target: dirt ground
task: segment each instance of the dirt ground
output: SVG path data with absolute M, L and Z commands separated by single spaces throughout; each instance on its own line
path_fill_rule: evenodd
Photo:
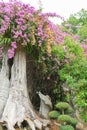
M 51 125 L 50 130 L 59 130 L 59 127 L 55 125 Z
M 53 120 L 51 120 L 51 122 L 50 129 L 48 130 L 59 130 L 59 126 L 60 124 Z

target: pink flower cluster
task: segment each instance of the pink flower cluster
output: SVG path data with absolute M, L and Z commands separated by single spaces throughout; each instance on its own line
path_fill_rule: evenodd
M 87 53 L 87 46 L 84 42 L 82 45 L 81 43 L 81 46 L 84 50 L 85 53 Z
M 58 17 L 64 20 L 64 18 L 59 15 L 58 15 L 54 13 L 43 13 L 37 10 L 33 7 L 28 4 L 25 4 L 21 2 L 14 0 L 10 0 L 10 1 L 6 3 L 4 2 L 0 2 L 0 35 L 2 39 L 5 38 L 7 39 L 10 38 L 10 49 L 8 51 L 8 57 L 10 58 L 14 57 L 15 51 L 15 50 L 18 46 L 19 45 L 24 46 L 24 47 L 28 45 L 29 44 L 33 45 L 38 44 L 36 45 L 40 47 L 42 46 L 48 41 L 50 41 L 47 39 L 52 39 L 48 36 L 52 36 L 48 34 L 48 30 L 46 29 L 50 28 L 49 29 L 52 33 L 54 38 L 52 42 L 54 43 L 52 44 L 62 44 L 64 39 L 63 36 L 62 32 L 59 28 L 59 27 L 55 25 L 49 20 L 49 16 L 52 17 Z M 7 40 L 7 44 L 8 46 L 8 42 Z
M 78 43 L 79 41 L 79 36 L 77 35 L 73 35 L 73 37 Z
M 14 52 L 17 47 L 16 42 L 13 42 L 11 43 L 12 49 L 9 49 L 8 52 L 8 56 L 9 58 L 13 58 L 15 53 Z
M 63 32 L 63 35 L 66 36 L 71 36 L 71 34 L 66 32 Z
M 64 17 L 61 16 L 55 13 L 45 13 L 46 16 L 53 17 L 57 17 L 64 21 L 65 21 Z

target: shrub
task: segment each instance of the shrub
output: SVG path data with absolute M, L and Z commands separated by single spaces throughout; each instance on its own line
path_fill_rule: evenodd
M 70 122 L 69 123 L 74 126 L 76 126 L 76 125 L 78 122 L 76 118 L 71 118 Z
M 71 116 L 67 115 L 60 115 L 58 118 L 59 121 L 62 122 L 66 122 L 64 123 L 69 124 L 75 126 L 78 122 L 76 118 L 72 118 Z
M 65 114 L 69 114 L 74 113 L 74 109 L 73 111 L 72 107 L 69 107 L 69 108 L 65 110 Z
M 48 118 L 57 119 L 60 114 L 60 113 L 54 110 L 55 111 L 50 111 L 48 115 L 50 117 Z
M 62 114 L 64 114 L 64 110 L 66 110 L 70 108 L 70 105 L 68 103 L 64 102 L 60 102 L 55 105 L 56 109 L 60 110 L 61 112 L 62 110 Z
M 60 129 L 58 130 L 74 130 L 74 128 L 72 126 L 68 125 L 64 125 L 60 126 Z
M 65 102 L 60 102 L 56 104 L 55 107 L 60 110 L 63 109 L 67 109 L 71 106 L 67 103 Z
M 72 117 L 68 115 L 60 115 L 58 118 L 58 119 L 60 122 L 64 122 L 69 123 Z

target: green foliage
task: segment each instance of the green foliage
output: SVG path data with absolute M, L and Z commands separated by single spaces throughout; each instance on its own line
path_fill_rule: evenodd
M 70 65 L 68 64 L 64 66 L 65 67 L 61 69 L 59 73 L 60 73 L 61 80 L 65 81 L 68 85 L 68 86 L 72 88 L 76 98 L 74 100 L 77 105 L 78 103 L 78 106 L 84 109 L 85 109 L 87 108 L 87 104 L 86 100 L 87 96 L 87 86 L 86 88 L 87 84 L 87 61 L 85 60 L 81 60 L 83 61 L 74 62 Z
M 49 118 L 53 119 L 57 119 L 60 114 L 58 111 L 54 110 L 55 111 L 50 111 L 48 114 Z
M 85 122 L 87 123 L 87 106 L 85 111 L 84 109 L 84 113 L 83 110 L 80 114 L 81 117 L 84 121 Z
M 55 105 L 56 109 L 60 110 L 64 110 L 69 108 L 70 106 L 68 103 L 64 102 L 60 102 Z
M 77 97 L 73 99 L 74 103 L 75 103 L 79 106 L 78 107 L 83 109 L 83 114 L 84 112 L 84 111 L 87 107 L 87 101 L 86 103 L 87 93 L 87 61 L 85 56 L 84 55 L 83 50 L 80 45 L 80 44 L 75 42 L 71 37 L 65 37 L 65 43 L 67 54 L 66 52 L 65 58 L 64 60 L 68 59 L 68 62 L 64 62 L 63 60 L 63 64 L 62 66 L 59 70 L 58 73 L 60 77 L 60 79 L 61 81 L 66 83 L 68 87 L 68 88 L 73 90 L 73 94 L 70 95 L 71 98 L 75 97 Z
M 66 115 L 67 114 L 71 114 L 75 112 L 74 111 L 71 106 L 69 108 L 65 110 Z
M 79 21 L 79 22 L 82 26 L 83 25 L 87 23 L 87 10 L 83 9 L 79 11 L 76 15 L 78 17 Z M 81 23 L 82 23 L 83 24 L 81 24 Z
M 66 115 L 60 115 L 58 118 L 59 121 L 62 122 L 70 123 L 71 117 L 72 116 Z
M 77 119 L 70 117 L 72 116 L 66 115 L 60 115 L 58 118 L 59 121 L 62 122 L 66 122 L 64 123 L 68 124 L 75 126 L 78 122 Z
M 62 24 L 64 28 L 62 30 L 67 33 L 67 34 L 64 39 L 64 44 L 58 45 L 54 47 L 53 45 L 52 50 L 52 55 L 55 60 L 56 58 L 57 63 L 59 63 L 55 65 L 55 69 L 56 68 L 58 64 L 59 67 L 59 69 L 56 69 L 56 71 L 58 75 L 59 81 L 59 85 L 55 86 L 55 91 L 54 89 L 55 95 L 58 95 L 60 92 L 64 97 L 63 93 L 62 84 L 65 83 L 71 92 L 72 93 L 65 93 L 65 95 L 67 98 L 67 94 L 69 98 L 65 100 L 69 100 L 68 101 L 73 99 L 73 104 L 76 104 L 78 107 L 79 110 L 81 107 L 81 116 L 87 123 L 87 114 L 83 114 L 87 112 L 87 46 L 84 46 L 82 49 L 82 43 L 83 43 L 87 44 L 87 10 L 82 9 L 82 10 L 77 13 L 78 14 L 71 15 L 69 19 Z M 74 41 L 76 40 L 72 37 L 75 35 L 77 35 L 79 36 L 78 40 Z M 64 111 L 64 113 L 66 112 L 67 114 L 67 111 Z M 71 121 L 73 122 L 73 120 Z M 75 123 L 71 123 L 73 124 Z M 68 33 L 69 32 L 71 33 Z M 60 99 L 61 101 L 61 98 Z
M 81 10 L 75 14 L 71 15 L 70 16 L 68 20 L 61 24 L 64 26 L 64 27 L 74 34 L 77 34 L 79 29 L 81 29 L 79 28 L 87 24 L 87 10 L 81 9 L 83 10 Z M 69 24 L 71 26 L 66 26 Z
M 65 37 L 64 43 L 67 49 L 67 53 L 69 53 L 69 56 L 68 58 L 75 58 L 75 56 L 80 57 L 81 57 L 82 53 L 83 53 L 83 49 L 81 48 L 80 44 L 75 41 L 72 37 Z M 73 55 L 73 57 L 70 57 L 71 56 Z
M 60 128 L 60 130 L 74 130 L 74 128 L 70 125 L 61 125 Z
M 76 126 L 78 122 L 76 118 L 71 118 L 70 122 L 68 123 L 71 124 L 72 126 Z
M 68 87 L 68 88 L 73 90 L 73 93 L 71 93 L 70 98 L 71 99 L 73 98 L 74 103 L 75 103 L 79 106 L 78 107 L 83 109 L 83 113 L 86 108 L 87 108 L 87 104 L 86 100 L 87 96 L 87 86 L 86 88 L 87 84 L 87 61 L 82 48 L 79 43 L 77 43 L 72 37 L 67 36 L 64 40 L 64 44 L 60 46 L 57 46 L 52 48 L 52 54 L 55 58 L 56 56 L 57 61 L 59 66 L 58 73 L 60 80 L 62 83 L 66 83 Z M 56 94 L 57 96 L 60 91 L 57 86 L 54 91 L 55 92 L 56 90 Z M 63 48 L 65 45 L 65 51 Z M 68 94 L 69 95 L 68 93 L 66 96 L 66 98 Z M 72 97 L 76 97 L 74 98 Z M 62 92 L 63 94 L 63 91 Z
M 53 46 L 52 48 L 52 52 L 51 52 L 53 57 L 54 56 L 56 55 L 58 60 L 60 61 L 64 61 L 66 52 L 64 52 L 63 47 L 62 45 L 57 45 L 59 46 Z
M 86 123 L 87 121 L 87 115 L 83 113 L 85 112 L 83 111 L 87 111 L 87 99 L 86 101 L 87 97 L 87 54 L 85 54 L 83 49 L 80 44 L 81 43 L 77 43 L 71 36 L 66 36 L 64 40 L 64 44 L 57 52 L 57 48 L 55 49 L 55 53 L 61 64 L 59 70 L 58 69 L 58 74 L 60 78 L 60 80 L 62 83 L 66 83 L 69 89 L 71 89 L 73 91 L 70 95 L 70 99 L 72 100 L 73 99 L 73 103 L 78 105 L 78 110 L 80 107 L 82 111 L 81 112 L 81 116 Z M 87 40 L 86 36 L 87 32 L 87 27 L 86 20 L 84 24 L 82 27 L 81 27 L 77 29 L 77 33 L 78 33 L 80 37 L 80 41 L 85 41 L 83 42 L 87 43 L 86 38 Z M 63 48 L 65 45 L 65 51 Z M 61 56 L 59 59 L 60 54 Z M 65 52 L 62 52 L 63 50 Z M 76 98 L 73 98 L 74 96 Z M 67 97 L 68 93 L 66 96 Z M 62 48 L 62 51 L 61 50 Z M 61 86 L 62 88 L 62 85 Z
M 87 24 L 85 25 L 84 25 L 78 30 L 78 34 L 80 38 L 79 37 L 80 41 L 85 41 L 83 40 L 87 39 Z

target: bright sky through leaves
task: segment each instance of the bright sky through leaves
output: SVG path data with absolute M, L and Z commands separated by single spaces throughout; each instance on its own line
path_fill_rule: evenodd
M 87 0 L 41 0 L 42 2 L 43 8 L 43 12 L 55 12 L 60 15 L 64 17 L 66 20 L 70 15 L 71 14 L 76 13 L 82 9 L 83 8 L 87 10 Z M 35 7 L 37 10 L 39 6 L 38 2 L 39 3 L 38 1 L 40 0 L 19 0 L 25 3 L 28 3 Z M 61 21 L 55 18 L 52 20 L 56 23 L 60 23 Z M 9 0 L 5 0 L 3 1 L 7 1 Z
M 59 14 L 65 18 L 65 19 L 69 17 L 70 14 L 76 13 L 82 9 L 82 8 L 87 9 L 87 0 L 41 0 L 42 1 L 43 9 L 44 12 L 57 12 L 55 13 Z M 35 7 L 38 8 L 38 2 L 39 0 L 21 0 L 24 2 L 29 3 Z M 61 21 L 59 21 L 57 20 L 59 19 L 54 19 L 55 24 L 56 23 Z

